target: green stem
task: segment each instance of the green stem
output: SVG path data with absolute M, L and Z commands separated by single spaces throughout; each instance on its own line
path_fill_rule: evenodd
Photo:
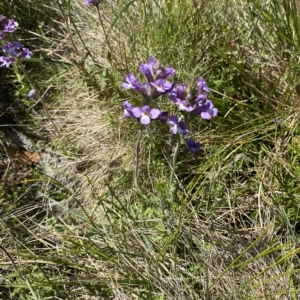
M 170 198 L 171 202 L 175 202 L 173 201 L 176 200 L 176 196 L 178 188 L 178 183 L 177 185 L 174 181 L 175 177 L 175 174 L 177 170 L 177 161 L 180 150 L 181 145 L 182 141 L 182 136 L 179 134 L 177 134 L 177 142 L 173 157 L 172 161 L 171 162 L 171 168 L 169 187 L 170 195 L 171 197 Z M 189 118 L 188 114 L 184 113 L 183 114 L 183 120 L 186 125 L 187 127 L 188 125 Z
M 170 182 L 169 181 L 170 187 L 170 191 L 171 201 L 173 202 L 175 199 L 177 190 L 176 185 L 174 181 L 175 175 L 177 168 L 177 161 L 178 155 L 180 151 L 181 143 L 181 137 L 178 133 L 177 138 L 177 142 L 171 165 Z
M 141 123 L 141 125 L 137 141 L 136 146 L 136 156 L 134 172 L 134 186 L 139 189 L 141 189 L 138 183 L 138 178 L 139 160 L 140 149 L 141 139 L 143 130 L 143 126 Z

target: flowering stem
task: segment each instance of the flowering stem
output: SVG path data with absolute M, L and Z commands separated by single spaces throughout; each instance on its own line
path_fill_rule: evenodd
M 139 133 L 136 145 L 136 158 L 134 172 L 134 186 L 139 189 L 140 189 L 138 182 L 138 174 L 139 162 L 140 146 L 141 140 L 143 129 L 143 125 L 141 124 Z
M 173 158 L 171 164 L 172 170 L 171 168 L 170 179 L 169 185 L 170 183 L 170 189 L 171 201 L 175 200 L 176 193 L 177 191 L 176 186 L 174 182 L 175 173 L 177 169 L 177 161 L 178 155 L 180 151 L 181 143 L 181 135 L 178 134 L 177 137 L 177 142 L 174 153 Z
M 182 135 L 178 134 L 177 135 L 177 142 L 173 157 L 171 164 L 172 168 L 170 176 L 170 183 L 169 181 L 170 187 L 170 191 L 171 199 L 169 199 L 173 202 L 176 198 L 176 194 L 178 187 L 178 186 L 174 181 L 175 174 L 177 170 L 177 160 L 182 142 Z M 183 120 L 186 125 L 187 126 L 188 126 L 189 116 L 188 114 L 184 113 L 183 114 Z

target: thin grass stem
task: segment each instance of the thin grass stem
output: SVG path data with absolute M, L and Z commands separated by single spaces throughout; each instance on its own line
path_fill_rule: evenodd
M 75 53 L 76 53 L 77 56 L 79 56 L 79 53 L 74 41 L 72 37 L 71 29 L 69 25 L 69 21 L 70 19 L 65 13 L 63 9 L 59 0 L 57 2 L 60 12 L 61 12 L 66 24 L 67 29 L 69 38 L 70 40 Z
M 134 171 L 134 186 L 139 189 L 141 189 L 138 183 L 138 179 L 139 161 L 140 147 L 141 141 L 143 130 L 143 125 L 141 124 L 139 133 L 136 145 L 136 157 Z
M 49 113 L 49 112 L 46 107 L 43 98 L 44 97 L 40 95 L 38 91 L 36 91 L 37 96 L 39 97 L 43 107 L 49 120 L 52 124 L 58 138 L 60 136 L 58 128 L 57 128 L 52 119 Z M 19 63 L 20 67 L 26 78 L 30 84 L 32 88 L 34 88 L 34 84 L 31 79 L 29 75 L 22 64 L 23 63 Z
M 95 6 L 97 7 L 98 17 L 99 15 L 99 20 L 101 24 L 105 37 L 106 42 L 109 49 L 109 53 L 108 57 L 110 61 L 112 61 L 111 58 L 113 52 L 109 42 L 108 36 L 104 26 L 104 23 L 103 23 L 100 11 L 99 6 Z

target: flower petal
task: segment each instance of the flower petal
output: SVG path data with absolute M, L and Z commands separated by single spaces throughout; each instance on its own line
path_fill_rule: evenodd
M 151 109 L 150 112 L 150 118 L 152 119 L 156 119 L 160 116 L 161 112 L 159 109 Z
M 205 120 L 207 120 L 211 119 L 211 114 L 208 112 L 201 112 L 201 118 Z
M 33 89 L 29 91 L 28 96 L 28 97 L 32 99 L 33 98 L 35 97 L 36 93 L 35 89 Z
M 159 116 L 158 119 L 162 122 L 166 122 L 167 120 L 168 112 L 164 111 L 162 111 Z
M 169 128 L 171 129 L 170 130 L 173 134 L 177 134 L 178 132 L 178 126 L 179 125 L 175 124 Z
M 200 143 L 198 142 L 196 142 L 190 139 L 186 139 L 186 144 L 188 149 L 191 154 L 194 154 L 199 151 L 200 147 Z
M 141 124 L 146 125 L 148 125 L 150 122 L 151 121 L 149 116 L 145 114 L 142 114 L 141 118 L 140 119 Z
M 178 117 L 175 115 L 171 115 L 169 118 L 168 123 L 172 125 L 173 123 L 173 125 L 178 124 Z
M 132 111 L 133 116 L 136 118 L 140 118 L 142 116 L 142 112 L 141 108 L 137 107 L 133 107 L 135 108 L 132 108 L 131 113 Z
M 212 110 L 211 108 L 211 114 L 213 117 L 217 116 L 218 112 L 218 109 L 217 108 L 213 108 Z

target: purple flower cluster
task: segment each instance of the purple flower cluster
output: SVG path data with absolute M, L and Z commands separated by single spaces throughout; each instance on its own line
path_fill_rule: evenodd
M 170 127 L 170 131 L 174 134 L 179 134 L 186 137 L 190 132 L 187 127 L 187 122 L 190 113 L 198 115 L 203 119 L 208 120 L 217 115 L 218 111 L 210 100 L 207 99 L 207 94 L 209 91 L 207 84 L 202 77 L 197 82 L 196 93 L 189 93 L 187 87 L 183 84 L 172 83 L 167 79 L 175 74 L 175 70 L 170 67 L 164 67 L 152 57 L 147 62 L 141 64 L 139 68 L 140 73 L 144 75 L 146 79 L 145 83 L 139 82 L 133 74 L 128 74 L 125 78 L 126 81 L 120 85 L 125 89 L 133 89 L 143 95 L 144 103 L 144 107 L 134 107 L 126 100 L 124 103 L 124 117 L 128 118 L 133 117 L 139 120 L 141 124 L 148 125 L 153 120 L 157 120 L 166 121 Z M 156 108 L 150 108 L 150 101 L 162 95 L 169 95 L 169 99 L 178 106 L 178 110 L 181 112 L 182 118 L 175 115 L 168 116 L 168 112 L 162 111 Z M 192 153 L 196 153 L 200 148 L 200 143 L 187 138 L 185 140 L 188 150 Z
M 124 80 L 127 80 L 120 85 L 125 89 L 132 89 L 137 91 L 143 95 L 144 101 L 144 106 L 140 108 L 141 107 L 134 107 L 127 101 L 124 102 L 124 116 L 128 118 L 133 117 L 140 120 L 141 124 L 147 125 L 153 120 L 157 120 L 166 121 L 168 113 L 160 110 L 156 108 L 151 109 L 149 105 L 151 100 L 159 96 L 167 94 L 174 88 L 174 84 L 173 84 L 166 79 L 175 74 L 175 70 L 169 67 L 164 67 L 159 64 L 152 56 L 147 63 L 142 63 L 139 69 L 141 73 L 145 76 L 147 82 L 143 83 L 137 80 L 133 74 L 128 74 Z
M 175 74 L 175 70 L 170 67 L 164 67 L 152 57 L 151 57 L 147 63 L 142 63 L 139 68 L 140 73 L 144 75 L 147 81 L 146 83 L 139 82 L 133 74 L 129 74 L 125 77 L 126 82 L 122 83 L 122 87 L 126 89 L 133 89 L 141 93 L 144 97 L 145 102 L 149 102 L 153 99 L 159 96 L 167 94 L 171 92 L 175 85 L 168 81 L 167 79 Z
M 206 83 L 202 77 L 197 82 L 197 92 L 196 96 L 193 96 L 187 92 L 187 88 L 184 84 L 180 84 L 175 88 L 172 91 L 169 96 L 170 100 L 175 103 L 180 111 L 191 113 L 199 114 L 202 119 L 208 120 L 212 117 L 217 115 L 218 109 L 214 107 L 213 103 L 207 99 L 206 93 L 208 93 L 209 89 Z
M 8 68 L 12 62 L 13 62 L 17 59 L 27 58 L 27 59 L 31 58 L 32 54 L 32 53 L 29 49 L 25 48 L 23 48 L 20 42 L 12 42 L 8 41 L 2 48 L 2 51 L 8 55 L 9 56 L 0 56 L 0 67 L 6 67 Z M 4 40 L 8 32 L 10 34 L 14 32 L 18 25 L 18 23 L 13 20 L 9 20 L 8 18 L 4 16 L 0 16 L 0 39 Z

